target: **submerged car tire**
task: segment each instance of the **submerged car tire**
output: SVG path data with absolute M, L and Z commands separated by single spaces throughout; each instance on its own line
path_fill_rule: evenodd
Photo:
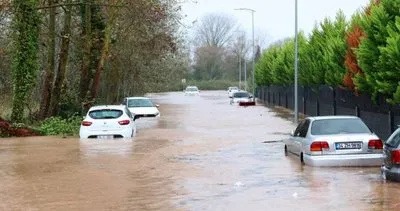
M 286 146 L 285 144 L 284 149 L 285 156 L 288 156 L 287 144 Z

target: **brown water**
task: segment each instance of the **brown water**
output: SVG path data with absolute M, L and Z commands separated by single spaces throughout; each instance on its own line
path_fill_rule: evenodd
M 29 138 L 0 139 L 0 210 L 295 210 L 400 210 L 400 185 L 382 181 L 378 168 L 314 168 L 300 165 L 298 158 L 294 156 L 284 157 L 282 140 L 294 125 L 262 106 L 246 107 L 230 106 L 226 92 L 202 92 L 201 97 L 186 97 L 181 93 L 172 93 L 151 96 L 161 105 L 162 118 L 158 121 L 138 120 L 138 135 L 132 140 L 80 140 L 76 138 L 41 137 Z

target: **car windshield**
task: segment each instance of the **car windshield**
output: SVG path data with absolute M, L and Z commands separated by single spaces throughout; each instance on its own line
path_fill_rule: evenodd
M 234 98 L 248 98 L 249 96 L 250 95 L 246 92 L 237 92 L 233 94 Z
M 130 107 L 154 107 L 153 103 L 148 99 L 129 99 L 128 102 L 127 106 Z
M 194 92 L 198 91 L 198 88 L 194 87 L 189 87 L 191 88 L 187 88 L 186 91 Z
M 114 109 L 100 109 L 98 110 L 94 110 L 89 112 L 89 116 L 93 119 L 115 119 L 121 117 L 123 115 L 123 111 L 122 110 Z
M 371 131 L 368 127 L 362 120 L 354 118 L 350 118 L 348 119 L 333 119 L 317 120 L 312 123 L 311 132 L 312 135 L 322 135 L 343 134 L 354 134 L 367 133 L 371 133 Z

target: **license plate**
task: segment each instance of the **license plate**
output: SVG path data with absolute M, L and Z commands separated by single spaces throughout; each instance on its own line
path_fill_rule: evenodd
M 344 142 L 342 143 L 335 143 L 336 148 L 337 150 L 348 149 L 361 149 L 362 147 L 362 143 L 360 142 Z

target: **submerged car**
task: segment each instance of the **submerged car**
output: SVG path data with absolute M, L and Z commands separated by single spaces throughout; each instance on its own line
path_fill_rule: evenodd
M 136 133 L 136 126 L 134 117 L 130 111 L 124 106 L 116 105 L 105 105 L 103 106 L 94 106 L 90 108 L 87 114 L 81 124 L 79 134 L 80 138 L 126 138 L 133 137 Z
M 199 95 L 200 92 L 197 86 L 189 86 L 187 87 L 186 87 L 185 91 L 184 89 L 185 96 L 194 96 Z
M 137 119 L 145 117 L 146 118 L 156 118 L 160 117 L 160 112 L 158 109 L 159 105 L 153 103 L 150 98 L 146 97 L 129 97 L 125 98 L 122 104 L 126 106 L 135 117 Z
M 381 172 L 384 179 L 400 182 L 400 128 L 399 128 L 391 135 L 385 143 L 384 146 L 384 159 L 383 164 L 381 168 Z
M 232 98 L 234 93 L 239 91 L 241 90 L 237 87 L 229 87 L 228 90 L 228 94 L 229 98 Z
M 251 102 L 253 97 L 253 96 L 248 93 L 249 92 L 243 91 L 240 91 L 233 93 L 233 97 L 231 98 L 230 103 L 231 105 L 238 104 L 241 102 Z
M 296 130 L 292 132 L 290 138 L 284 141 L 285 154 L 290 153 L 297 155 L 302 163 L 311 166 L 381 166 L 383 159 L 383 143 L 381 139 L 371 131 L 368 127 L 360 118 L 353 116 L 322 116 L 318 117 L 309 117 L 300 122 Z

